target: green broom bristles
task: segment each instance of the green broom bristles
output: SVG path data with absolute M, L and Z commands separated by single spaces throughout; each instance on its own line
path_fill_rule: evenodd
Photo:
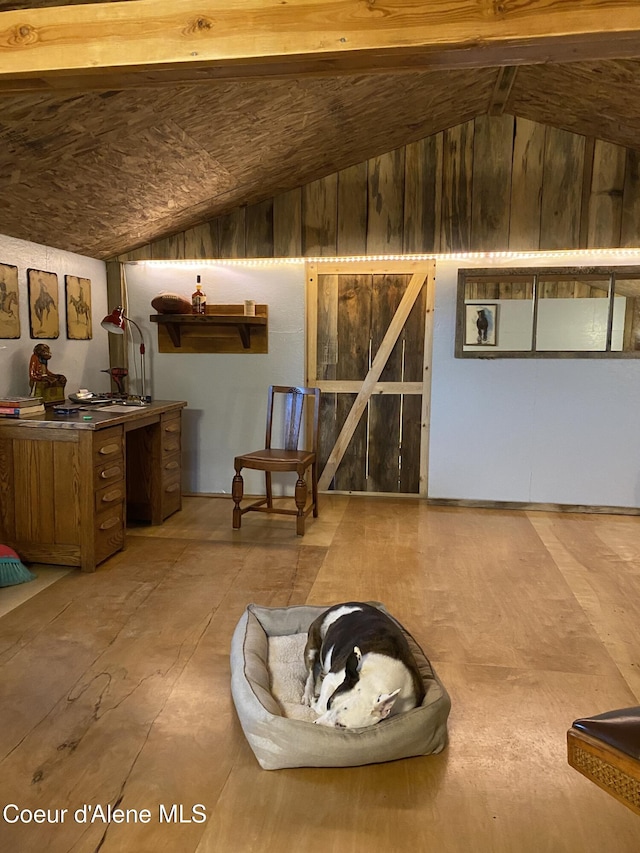
M 0 558 L 0 587 L 4 587 L 19 584 L 33 580 L 36 576 L 25 567 L 19 559 L 2 555 Z

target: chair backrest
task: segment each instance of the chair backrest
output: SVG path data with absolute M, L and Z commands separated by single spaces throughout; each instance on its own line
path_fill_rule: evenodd
M 265 447 L 271 448 L 272 432 L 274 421 L 274 401 L 277 394 L 285 395 L 284 406 L 284 419 L 283 430 L 285 450 L 297 450 L 301 432 L 301 428 L 305 411 L 305 399 L 311 405 L 312 411 L 308 413 L 311 423 L 310 436 L 308 429 L 305 443 L 309 445 L 305 449 L 317 452 L 319 415 L 320 391 L 316 388 L 308 388 L 296 386 L 269 386 Z

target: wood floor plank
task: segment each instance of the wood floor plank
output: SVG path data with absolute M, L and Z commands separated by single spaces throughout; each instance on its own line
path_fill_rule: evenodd
M 0 849 L 25 853 L 273 853 L 292 849 L 338 853 L 401 850 L 447 853 L 637 853 L 640 836 L 638 818 L 566 764 L 565 731 L 577 717 L 638 703 L 640 696 L 640 527 L 633 517 L 432 507 L 419 500 L 326 495 L 324 518 L 308 520 L 306 536 L 298 537 L 288 519 L 248 515 L 240 531 L 232 531 L 229 500 L 186 496 L 185 509 L 161 526 L 130 529 L 126 550 L 106 562 L 94 575 L 72 571 L 0 619 L 0 806 L 13 802 L 23 808 L 70 809 L 63 824 L 12 823 L 0 816 Z M 382 600 L 422 644 L 452 697 L 449 746 L 439 755 L 358 768 L 262 771 L 243 734 L 230 695 L 229 647 L 233 631 L 248 602 L 277 607 L 303 603 L 328 604 L 351 599 Z M 80 823 L 72 813 L 85 804 L 150 810 L 150 823 Z M 207 812 L 202 823 L 190 819 L 199 803 Z M 175 804 L 174 821 L 160 822 L 160 805 L 168 817 Z
M 532 517 L 532 522 L 579 605 L 605 649 L 625 677 L 636 698 L 640 701 L 640 656 L 638 652 L 638 626 L 640 622 L 640 565 L 638 561 L 638 543 L 630 537 L 630 528 L 617 522 L 615 517 L 601 516 L 597 519 L 593 516 L 569 518 L 560 526 L 551 512 Z
M 565 720 L 577 714 L 576 694 L 588 695 L 608 687 L 619 701 L 629 697 L 620 677 L 604 684 L 600 677 L 526 671 L 494 667 L 435 664 L 455 699 L 450 724 L 450 744 L 444 754 L 381 765 L 343 769 L 295 769 L 255 775 L 250 762 L 239 763 L 234 769 L 197 853 L 258 850 L 271 853 L 285 849 L 303 849 L 315 853 L 359 853 L 366 850 L 414 850 L 444 853 L 507 853 L 542 850 L 557 853 L 595 852 L 607 850 L 612 826 L 616 826 L 616 849 L 630 853 L 637 849 L 637 822 L 612 799 L 600 802 L 599 792 L 565 764 Z M 582 796 L 595 811 L 588 832 L 568 833 L 583 820 Z M 236 807 L 241 798 L 255 819 L 238 823 Z
M 404 536 L 392 535 L 393 521 L 381 524 L 384 502 L 361 500 L 357 519 L 343 523 L 335 548 L 330 551 L 312 593 L 313 603 L 332 603 L 333 591 L 343 586 L 346 599 L 379 599 L 408 626 L 430 654 L 441 660 L 577 672 L 608 672 L 612 661 L 577 600 L 558 572 L 557 567 L 524 513 L 512 513 L 505 519 L 487 509 L 467 512 L 463 531 L 454 532 L 452 511 L 434 507 L 424 513 L 416 501 L 404 507 L 404 523 L 398 518 L 396 526 L 402 525 Z

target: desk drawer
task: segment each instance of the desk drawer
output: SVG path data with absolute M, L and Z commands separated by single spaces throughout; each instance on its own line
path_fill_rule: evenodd
M 164 519 L 173 513 L 181 509 L 181 477 L 179 472 L 178 474 L 166 479 L 162 485 L 162 518 Z
M 123 547 L 125 530 L 124 517 L 124 504 L 121 503 L 97 515 L 95 526 L 95 555 L 96 563 L 100 562 Z
M 95 509 L 96 513 L 101 513 L 113 507 L 123 503 L 126 499 L 124 482 L 122 480 L 118 482 L 113 482 L 103 488 L 95 490 Z
M 174 416 L 161 419 L 161 428 L 162 438 L 161 443 L 163 456 L 179 452 L 181 448 L 181 420 L 180 416 Z
M 179 452 L 181 448 L 181 444 L 180 435 L 172 435 L 170 436 L 163 436 L 163 445 L 162 450 L 163 456 Z
M 93 446 L 93 456 L 94 466 L 101 466 L 110 461 L 121 459 L 124 457 L 124 435 L 122 427 L 113 427 L 96 433 L 94 437 Z
M 101 466 L 94 469 L 94 490 L 100 490 L 108 485 L 113 485 L 124 482 L 125 473 L 124 464 L 124 460 L 119 460 L 105 463 Z
M 170 479 L 175 479 L 177 475 L 179 478 L 181 471 L 181 457 L 180 453 L 175 453 L 167 456 L 162 461 L 162 480 L 163 484 Z

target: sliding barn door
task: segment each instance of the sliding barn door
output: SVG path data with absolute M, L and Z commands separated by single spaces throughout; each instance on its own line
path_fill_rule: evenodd
M 431 341 L 434 261 L 362 261 L 309 263 L 307 270 L 308 301 L 307 382 L 321 389 L 320 450 L 320 489 L 351 492 L 426 494 Z

